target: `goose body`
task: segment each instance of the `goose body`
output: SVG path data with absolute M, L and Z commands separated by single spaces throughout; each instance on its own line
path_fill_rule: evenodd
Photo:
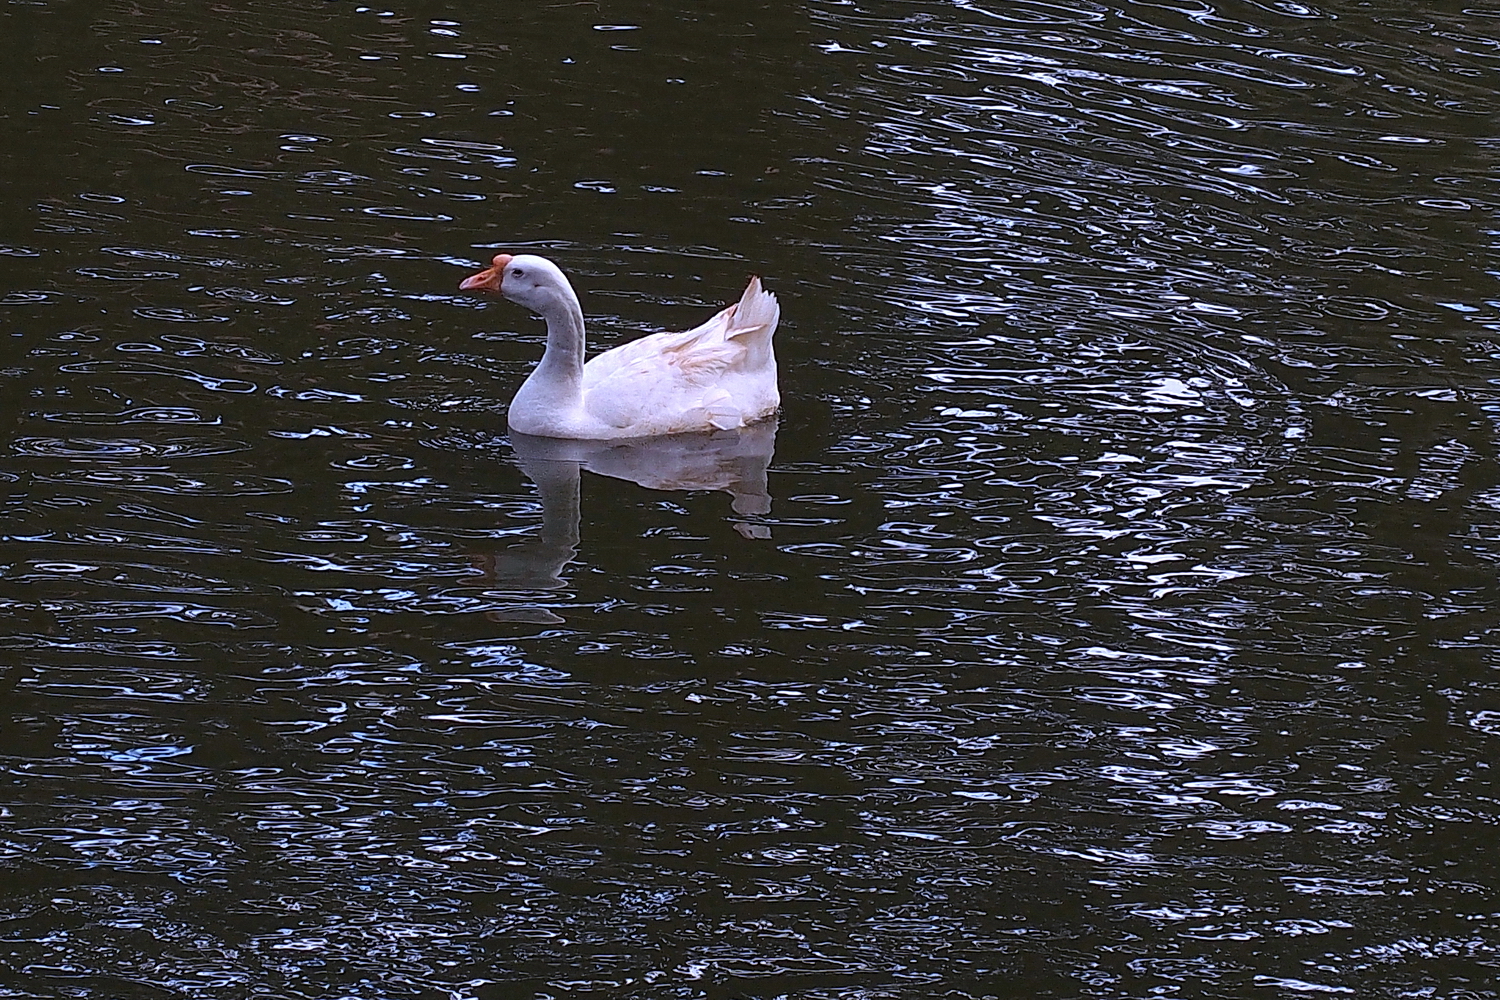
M 780 316 L 776 297 L 762 289 L 759 278 L 752 278 L 740 300 L 692 330 L 649 335 L 602 353 L 585 363 L 584 319 L 576 295 L 561 269 L 540 255 L 495 255 L 492 267 L 461 282 L 460 289 L 495 292 L 539 315 L 547 324 L 547 343 L 543 358 L 516 393 L 509 408 L 508 423 L 513 431 L 541 437 L 604 440 L 723 430 L 746 426 L 774 414 L 780 404 L 772 339 Z

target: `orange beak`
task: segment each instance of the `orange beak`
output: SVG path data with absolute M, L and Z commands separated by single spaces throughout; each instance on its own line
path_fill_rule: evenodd
M 462 281 L 459 290 L 478 290 L 499 293 L 503 280 L 503 271 L 512 259 L 512 255 L 506 254 L 498 254 L 492 260 L 492 267 L 471 276 Z

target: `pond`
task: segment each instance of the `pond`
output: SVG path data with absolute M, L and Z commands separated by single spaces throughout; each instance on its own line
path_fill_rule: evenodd
M 0 988 L 13 997 L 535 998 L 1497 997 L 1496 753 L 1500 745 L 1500 287 L 1499 8 L 1278 0 L 804 0 L 791 4 L 309 4 L 91 5 L 41 0 L 2 7 L 0 380 L 3 655 Z M 542 353 L 543 326 L 515 304 L 458 291 L 459 281 L 498 252 L 546 254 L 573 278 L 597 349 L 703 321 L 758 274 L 779 298 L 780 417 L 743 434 L 564 454 L 506 431 L 506 403 Z

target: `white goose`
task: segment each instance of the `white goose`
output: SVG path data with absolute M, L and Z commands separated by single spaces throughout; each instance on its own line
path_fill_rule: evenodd
M 651 334 L 600 354 L 585 364 L 585 323 L 577 297 L 564 274 L 555 264 L 541 256 L 498 254 L 491 267 L 464 280 L 459 289 L 496 292 L 539 315 L 547 323 L 547 345 L 541 361 L 514 396 L 507 415 L 510 428 L 519 433 L 555 438 L 609 440 L 729 429 L 745 426 L 772 415 L 780 404 L 772 339 L 780 316 L 776 297 L 762 289 L 759 278 L 752 278 L 740 301 L 722 310 L 702 325 L 684 332 Z

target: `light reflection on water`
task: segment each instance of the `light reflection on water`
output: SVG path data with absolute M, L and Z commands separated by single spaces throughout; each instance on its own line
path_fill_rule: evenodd
M 1489 14 L 1246 4 L 824 4 L 673 15 L 631 8 L 514 10 L 493 22 L 447 10 L 258 6 L 208 16 L 109 11 L 88 28 L 56 4 L 15 8 L 0 39 L 7 62 L 32 68 L 5 107 L 4 315 L 4 646 L 8 987 L 24 995 L 151 996 L 1245 996 L 1495 996 L 1489 843 L 1498 493 L 1494 450 L 1493 119 Z M 699 319 L 758 270 L 781 298 L 784 411 L 769 445 L 681 453 L 541 455 L 502 434 L 504 402 L 540 352 L 541 328 L 514 309 L 452 293 L 457 277 L 498 248 L 551 253 L 575 276 L 598 345 Z

